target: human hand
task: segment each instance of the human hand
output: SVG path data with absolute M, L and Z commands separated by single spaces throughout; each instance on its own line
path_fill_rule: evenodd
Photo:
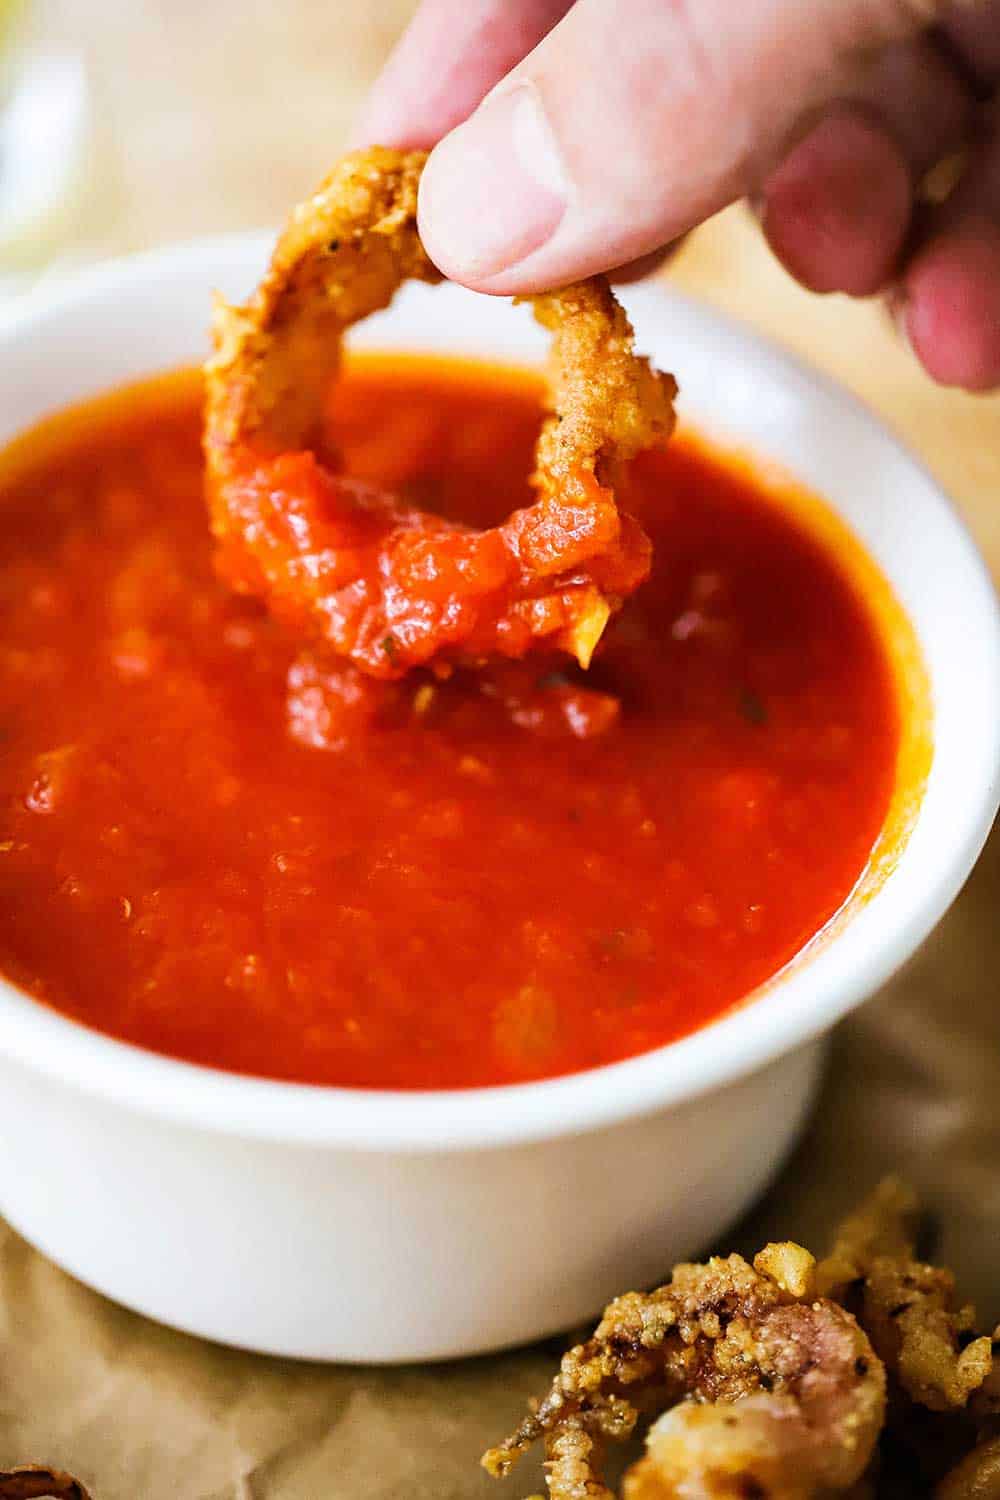
M 430 254 L 447 276 L 484 292 L 527 293 L 657 256 L 673 241 L 737 197 L 751 197 L 773 250 L 801 283 L 818 292 L 887 293 L 922 364 L 939 381 L 981 391 L 1000 383 L 1000 144 L 992 95 L 1000 80 L 1000 0 L 644 0 L 425 0 L 372 92 L 357 138 L 399 146 L 435 145 L 421 182 L 420 231 Z M 943 203 L 929 203 L 922 190 L 929 170 L 961 150 L 969 153 L 959 184 Z

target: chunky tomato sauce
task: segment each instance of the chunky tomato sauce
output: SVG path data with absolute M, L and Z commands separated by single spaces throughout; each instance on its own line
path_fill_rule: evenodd
M 649 541 L 632 517 L 618 513 L 613 494 L 586 471 L 564 478 L 558 490 L 517 511 L 503 524 L 475 531 L 456 518 L 427 513 L 383 487 L 363 483 L 320 464 L 311 452 L 294 452 L 267 459 L 248 451 L 230 466 L 215 502 L 220 572 L 235 589 L 266 598 L 273 612 L 293 629 L 315 631 L 336 655 L 348 657 L 368 674 L 393 680 L 416 667 L 449 660 L 473 666 L 494 656 L 519 658 L 539 643 L 556 645 L 587 662 L 609 612 L 608 600 L 628 596 L 648 577 L 650 562 Z
M 692 1032 L 772 975 L 840 908 L 865 866 L 890 806 L 899 740 L 897 693 L 883 640 L 840 563 L 753 477 L 686 437 L 634 463 L 625 501 L 654 541 L 653 575 L 611 623 L 587 675 L 563 657 L 383 683 L 303 648 L 258 605 L 234 594 L 216 577 L 203 503 L 197 389 L 190 380 L 129 390 L 23 445 L 0 479 L 0 730 L 0 970 L 58 1009 L 112 1035 L 178 1057 L 237 1071 L 324 1084 L 415 1089 L 501 1083 L 552 1076 L 629 1056 Z M 540 404 L 534 380 L 474 366 L 369 357 L 349 365 L 333 399 L 332 429 L 349 474 L 451 518 L 487 526 L 525 502 Z

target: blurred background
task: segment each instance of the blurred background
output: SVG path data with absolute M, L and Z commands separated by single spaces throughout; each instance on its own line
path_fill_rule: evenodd
M 0 44 L 7 106 L 31 114 L 38 167 L 66 177 L 67 198 L 15 246 L 0 219 L 0 240 L 8 272 L 13 262 L 36 263 L 39 256 L 88 257 L 229 229 L 280 221 L 289 206 L 340 150 L 351 117 L 384 55 L 414 6 L 406 0 L 63 0 L 0 0 Z M 78 88 L 74 65 L 86 79 L 86 105 L 77 112 L 67 94 Z M 50 161 L 39 138 L 47 134 L 62 160 Z M 2 171 L 9 172 L 7 130 L 3 135 Z M 33 109 L 24 99 L 34 86 L 40 97 Z M 55 66 L 63 69 L 54 89 L 50 76 Z
M 0 306 L 32 283 L 101 257 L 202 235 L 278 223 L 338 154 L 366 89 L 415 6 L 415 0 L 0 0 Z M 910 439 L 961 502 L 996 568 L 1000 571 L 1000 401 L 936 390 L 903 349 L 881 306 L 806 295 L 773 263 L 746 211 L 738 206 L 692 235 L 668 274 L 676 285 L 725 307 L 837 375 L 883 412 Z

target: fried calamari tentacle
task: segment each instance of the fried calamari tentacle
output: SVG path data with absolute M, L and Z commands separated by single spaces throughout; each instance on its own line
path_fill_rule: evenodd
M 434 660 L 480 662 L 491 655 L 518 657 L 539 642 L 570 652 L 586 667 L 610 615 L 649 573 L 650 544 L 636 521 L 618 511 L 612 486 L 621 463 L 672 432 L 675 383 L 633 352 L 631 326 L 602 277 L 531 299 L 538 318 L 553 334 L 548 370 L 550 414 L 540 434 L 533 480 L 538 499 L 486 532 L 422 512 L 398 498 L 340 477 L 321 462 L 325 402 L 347 327 L 389 303 L 404 280 L 440 280 L 420 243 L 416 220 L 417 188 L 425 154 L 375 149 L 345 157 L 313 198 L 297 209 L 252 300 L 240 308 L 217 302 L 214 331 L 216 352 L 206 367 L 207 405 L 205 437 L 209 504 L 223 572 L 236 588 L 264 596 L 275 611 L 375 676 L 392 677 Z
M 936 1412 L 963 1408 L 975 1392 L 988 1391 L 993 1383 L 993 1349 L 989 1337 L 974 1338 L 975 1312 L 971 1305 L 959 1303 L 952 1272 L 916 1260 L 913 1242 L 917 1205 L 913 1192 L 895 1179 L 886 1179 L 837 1232 L 832 1252 L 817 1268 L 817 1285 L 824 1293 L 851 1306 L 885 1364 L 911 1400 Z
M 580 1413 L 545 1435 L 545 1443 L 547 1484 L 552 1496 L 563 1496 L 567 1500 L 615 1500 L 613 1492 L 606 1487 L 599 1477 L 603 1464 L 605 1445 L 610 1434 L 604 1421 L 594 1421 L 594 1414 Z M 619 1435 L 623 1440 L 629 1436 L 634 1425 L 635 1415 L 623 1404 L 626 1415 Z
M 0 1500 L 51 1500 L 90 1500 L 89 1494 L 80 1481 L 62 1471 L 34 1465 L 28 1465 L 0 1471 Z
M 548 1478 L 551 1500 L 608 1495 L 599 1468 L 602 1441 L 627 1436 L 640 1410 L 676 1409 L 654 1426 L 649 1453 L 632 1472 L 625 1487 L 629 1500 L 763 1493 L 788 1500 L 851 1487 L 867 1468 L 884 1418 L 885 1374 L 865 1334 L 846 1310 L 813 1298 L 812 1258 L 798 1246 L 768 1246 L 752 1267 L 739 1256 L 676 1267 L 670 1283 L 647 1296 L 631 1292 L 610 1304 L 592 1339 L 567 1353 L 551 1389 L 508 1441 L 484 1455 L 484 1467 L 502 1477 L 532 1442 L 546 1436 L 550 1459 Z

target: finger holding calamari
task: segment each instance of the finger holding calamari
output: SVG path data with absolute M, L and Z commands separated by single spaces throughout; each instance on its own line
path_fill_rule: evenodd
M 206 367 L 206 449 L 209 506 L 223 574 L 238 590 L 263 596 L 274 613 L 375 677 L 397 678 L 415 666 L 519 657 L 537 645 L 567 651 L 586 668 L 609 619 L 650 572 L 650 545 L 638 522 L 617 508 L 613 486 L 623 464 L 643 448 L 666 439 L 673 429 L 675 383 L 634 353 L 632 328 L 603 277 L 531 298 L 536 317 L 552 334 L 547 371 L 550 408 L 539 435 L 533 479 L 536 500 L 484 532 L 419 510 L 401 498 L 344 476 L 324 444 L 324 406 L 339 364 L 344 331 L 389 303 L 403 281 L 440 281 L 419 240 L 416 219 L 417 191 L 425 154 L 376 148 L 344 157 L 314 196 L 295 211 L 250 302 L 240 308 L 217 302 L 214 328 L 215 354 Z

